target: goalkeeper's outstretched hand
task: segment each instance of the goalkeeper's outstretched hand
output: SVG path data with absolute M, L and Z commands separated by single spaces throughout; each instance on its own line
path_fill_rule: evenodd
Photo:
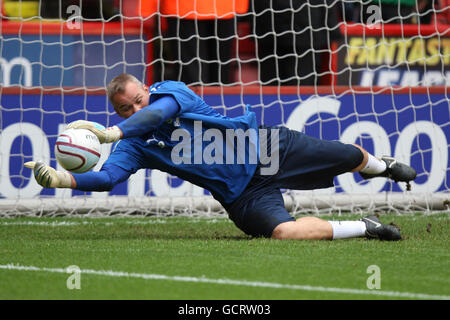
M 51 167 L 46 165 L 42 162 L 31 161 L 24 163 L 25 167 L 32 169 L 36 180 L 40 185 L 46 188 L 72 188 L 72 178 L 70 174 L 66 172 L 57 171 Z
M 89 121 L 83 120 L 78 120 L 68 124 L 67 129 L 73 128 L 74 129 L 85 129 L 89 130 L 95 134 L 99 138 L 100 143 L 110 143 L 118 141 L 122 136 L 122 131 L 116 126 L 105 128 L 97 123 Z

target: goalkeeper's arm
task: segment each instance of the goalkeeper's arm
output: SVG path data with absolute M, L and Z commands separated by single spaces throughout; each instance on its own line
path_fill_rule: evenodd
M 75 189 L 83 191 L 110 191 L 115 185 L 128 179 L 131 173 L 114 164 L 106 163 L 102 166 L 100 171 L 96 172 L 92 171 L 84 173 L 79 174 L 73 173 L 72 175 L 75 182 Z
M 140 136 L 144 134 L 155 130 L 167 120 L 175 116 L 179 110 L 179 105 L 173 97 L 169 96 L 163 96 L 148 106 L 135 113 L 127 119 L 119 123 L 117 126 L 122 132 L 122 137 L 125 138 L 136 136 Z
M 127 119 L 119 123 L 118 125 L 104 129 L 98 128 L 93 122 L 81 120 L 76 121 L 69 124 L 67 128 L 81 128 L 91 130 L 99 139 L 100 143 L 111 143 L 123 138 L 127 138 L 135 136 L 139 136 L 155 130 L 167 120 L 175 116 L 178 112 L 180 107 L 175 99 L 170 96 L 163 96 L 146 107 L 135 113 Z
M 109 164 L 105 163 L 100 171 L 96 172 L 89 172 L 78 174 L 60 171 L 57 171 L 51 167 L 44 164 L 45 163 L 32 161 L 25 163 L 25 166 L 33 170 L 36 181 L 42 186 L 46 188 L 67 188 L 76 189 L 82 191 L 109 191 L 117 184 L 127 179 L 131 174 L 131 173 L 113 164 Z

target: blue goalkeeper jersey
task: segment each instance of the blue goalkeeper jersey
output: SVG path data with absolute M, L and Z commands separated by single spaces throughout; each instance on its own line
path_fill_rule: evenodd
M 150 94 L 150 104 L 164 96 L 171 96 L 176 100 L 179 106 L 179 112 L 152 131 L 141 136 L 122 139 L 116 146 L 105 164 L 114 164 L 131 173 L 143 168 L 158 169 L 176 176 L 208 190 L 219 201 L 223 203 L 230 203 L 241 194 L 253 176 L 259 159 L 258 136 L 258 127 L 255 114 L 247 109 L 244 115 L 232 118 L 219 114 L 206 103 L 183 83 L 172 81 L 156 82 L 149 88 Z

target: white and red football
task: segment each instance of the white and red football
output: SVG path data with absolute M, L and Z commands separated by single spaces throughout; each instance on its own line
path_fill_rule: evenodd
M 101 154 L 101 145 L 96 135 L 87 129 L 67 129 L 58 136 L 55 146 L 55 156 L 59 164 L 66 170 L 76 173 L 83 173 L 91 170 L 99 161 Z

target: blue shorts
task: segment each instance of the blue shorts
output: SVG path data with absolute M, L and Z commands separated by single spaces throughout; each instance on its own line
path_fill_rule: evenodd
M 222 204 L 228 213 L 231 220 L 246 234 L 256 237 L 271 237 L 273 230 L 281 223 L 295 220 L 286 210 L 280 189 L 308 190 L 331 187 L 335 176 L 352 170 L 363 162 L 363 155 L 360 149 L 350 144 L 345 144 L 338 141 L 331 141 L 321 140 L 284 127 L 271 127 L 279 130 L 279 168 L 277 173 L 273 175 L 261 175 L 261 163 L 253 177 L 242 194 L 230 204 Z

